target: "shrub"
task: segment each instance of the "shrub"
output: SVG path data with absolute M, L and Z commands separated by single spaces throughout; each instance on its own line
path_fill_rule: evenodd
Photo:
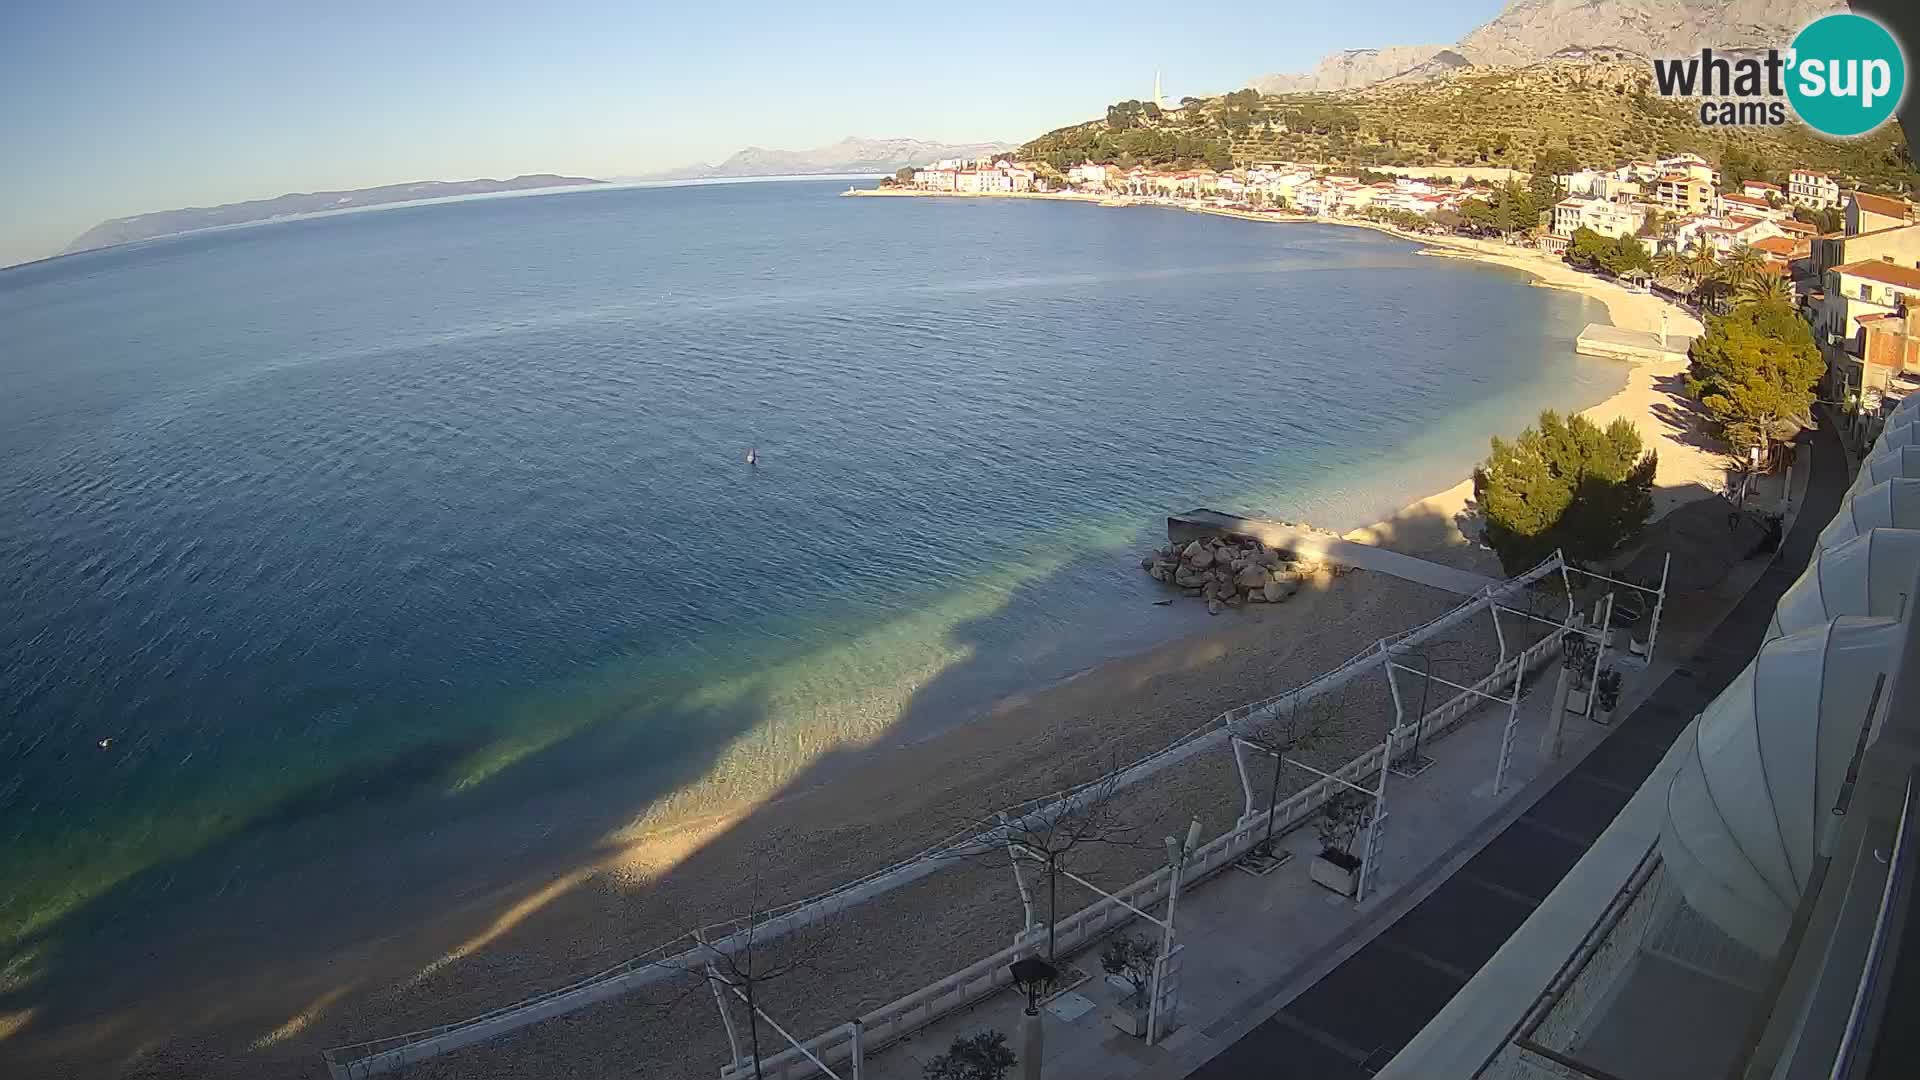
M 1557 549 L 1572 561 L 1593 562 L 1606 558 L 1636 538 L 1652 512 L 1651 492 L 1658 461 L 1653 451 L 1644 453 L 1637 429 L 1623 418 L 1603 429 L 1578 415 L 1565 419 L 1550 409 L 1540 414 L 1538 429 L 1528 428 L 1514 442 L 1493 438 L 1490 457 L 1474 471 L 1474 492 L 1485 521 L 1485 539 L 1510 574 L 1529 568 Z
M 923 1068 L 924 1080 L 1002 1080 L 1017 1061 L 1017 1057 L 1007 1045 L 1006 1035 L 996 1030 L 989 1029 L 970 1036 L 956 1037 L 946 1052 L 931 1059 Z

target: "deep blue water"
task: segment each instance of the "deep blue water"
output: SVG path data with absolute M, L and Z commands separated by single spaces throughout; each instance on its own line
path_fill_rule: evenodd
M 1493 432 L 1515 432 L 1542 406 L 1583 407 L 1615 389 L 1621 369 L 1573 356 L 1572 338 L 1600 307 L 1500 270 L 1417 256 L 1413 245 L 1355 229 L 1261 225 L 1179 212 L 1006 201 L 835 198 L 840 185 L 797 183 L 602 191 L 421 206 L 168 239 L 0 271 L 0 944 L 126 897 L 232 887 L 320 847 L 381 847 L 572 792 L 624 792 L 606 820 L 628 819 L 671 795 L 686 810 L 766 790 L 832 747 L 950 724 L 992 698 L 1193 628 L 1192 607 L 1152 608 L 1134 558 L 1170 512 L 1204 504 L 1349 528 L 1459 480 Z M 539 844 L 537 831 L 491 835 L 501 849 Z

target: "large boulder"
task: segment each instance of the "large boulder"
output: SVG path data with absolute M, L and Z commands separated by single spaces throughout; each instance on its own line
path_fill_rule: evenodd
M 1215 560 L 1214 549 L 1202 546 L 1196 551 L 1190 549 L 1186 556 L 1186 561 L 1194 567 L 1204 569 L 1212 566 Z
M 1264 602 L 1273 603 L 1282 602 L 1293 594 L 1298 588 L 1294 584 L 1275 581 L 1267 583 L 1263 588 Z
M 1263 586 L 1271 582 L 1270 572 L 1262 566 L 1248 564 L 1239 569 L 1235 577 L 1236 584 L 1242 588 L 1251 588 Z
M 1175 570 L 1174 585 L 1183 588 L 1199 588 L 1211 582 L 1211 577 L 1207 572 L 1195 570 L 1187 566 L 1182 565 Z

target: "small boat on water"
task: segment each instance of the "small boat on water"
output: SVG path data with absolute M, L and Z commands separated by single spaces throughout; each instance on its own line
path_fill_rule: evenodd
M 750 447 L 745 456 L 745 462 L 751 466 L 757 465 L 757 448 Z

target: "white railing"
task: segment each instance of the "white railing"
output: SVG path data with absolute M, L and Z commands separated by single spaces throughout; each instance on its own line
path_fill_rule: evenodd
M 1023 933 L 1021 941 L 859 1017 L 866 1053 L 916 1032 L 1011 985 L 1010 964 L 1041 949 L 1048 936 L 1044 924 Z M 1136 918 L 1120 901 L 1142 909 L 1166 899 L 1171 869 L 1163 866 L 1116 892 L 1064 917 L 1054 927 L 1055 952 L 1068 955 Z M 1274 806 L 1276 836 L 1305 825 L 1334 792 L 1346 784 L 1364 783 L 1379 772 L 1385 740 Z M 1224 869 L 1264 837 L 1267 813 L 1263 808 L 1205 844 L 1189 857 L 1185 889 Z M 1427 712 L 1420 724 L 1422 739 L 1442 737 L 1484 700 L 1478 695 L 1463 691 Z M 1516 664 L 1531 671 L 1557 656 L 1558 636 L 1548 635 L 1474 684 L 1483 692 L 1510 682 Z M 761 1073 L 768 1080 L 799 1080 L 820 1075 L 819 1067 L 796 1048 L 762 1058 Z M 808 1052 L 831 1066 L 851 1057 L 853 1024 L 840 1025 L 803 1044 Z M 744 1080 L 754 1074 L 751 1061 L 740 1061 L 721 1069 L 722 1080 Z
M 473 1017 L 413 1032 L 327 1049 L 322 1055 L 332 1080 L 362 1080 L 588 1006 L 700 968 L 712 950 L 730 952 L 746 944 L 749 930 L 759 944 L 935 874 L 962 857 L 994 850 L 1005 842 L 1005 827 L 976 832 L 959 831 L 916 854 L 816 896 L 774 908 L 753 919 L 730 919 L 682 934 L 626 961 L 559 987 Z M 1006 818 L 1043 821 L 1071 809 L 1090 795 L 1127 787 L 1206 750 L 1228 743 L 1229 724 L 1302 695 L 1315 696 L 1351 682 L 1354 677 L 1385 663 L 1387 654 L 1376 645 L 1303 685 L 1274 696 L 1229 710 L 1134 763 L 1085 783 L 1005 809 Z M 1564 568 L 1558 552 L 1528 572 L 1496 584 L 1427 623 L 1384 639 L 1391 645 L 1414 644 L 1448 630 L 1501 600 Z M 1322 779 L 1277 808 L 1287 829 L 1295 826 L 1324 801 L 1330 781 Z M 1464 692 L 1430 711 L 1421 722 L 1423 736 L 1443 732 L 1476 703 Z M 1558 640 L 1551 634 L 1477 683 L 1483 689 L 1510 678 L 1513 662 L 1532 663 Z M 1378 768 L 1383 742 L 1334 774 L 1350 781 Z M 905 1033 L 868 1025 L 867 1047 Z M 989 987 L 979 975 L 967 1002 L 1006 983 L 1003 970 Z M 1212 843 L 1247 836 L 1244 822 Z M 850 1045 L 848 1027 L 822 1038 Z M 1318 800 L 1296 813 L 1289 807 L 1314 792 Z M 970 973 L 1000 959 L 1004 952 L 965 969 Z M 1264 812 L 1252 819 L 1264 825 Z

